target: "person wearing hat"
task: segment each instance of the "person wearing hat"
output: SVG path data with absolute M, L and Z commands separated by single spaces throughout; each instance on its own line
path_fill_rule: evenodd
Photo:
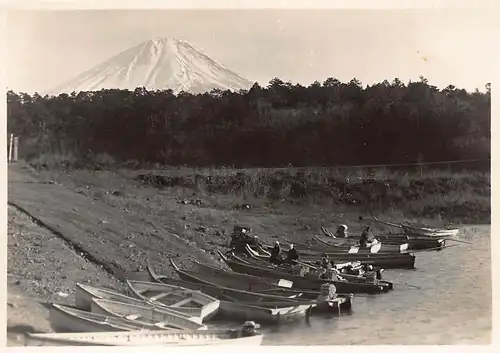
M 328 254 L 325 253 L 321 259 L 321 267 L 326 269 L 330 267 L 331 267 L 331 263 Z
M 277 265 L 281 263 L 281 248 L 279 242 L 280 241 L 276 241 L 274 246 L 271 251 L 270 262 Z
M 255 323 L 254 321 L 246 321 L 242 326 L 240 331 L 241 337 L 246 337 L 258 335 L 258 332 L 255 330 L 261 327 L 260 326 L 260 325 Z
M 348 229 L 347 225 L 343 225 L 345 224 L 339 226 L 335 234 L 335 237 L 338 238 L 346 238 L 348 237 L 347 230 Z
M 367 247 L 369 242 L 371 244 L 375 238 L 371 230 L 371 228 L 370 226 L 366 226 L 361 235 L 360 240 L 360 246 L 363 247 Z
M 294 249 L 294 244 L 290 244 L 290 249 L 287 253 L 287 255 L 286 262 L 290 264 L 294 264 L 295 262 L 299 260 L 299 255 L 295 248 Z
M 365 274 L 365 279 L 366 283 L 375 284 L 377 283 L 377 271 L 375 271 L 373 266 L 372 265 L 368 265 L 367 270 Z

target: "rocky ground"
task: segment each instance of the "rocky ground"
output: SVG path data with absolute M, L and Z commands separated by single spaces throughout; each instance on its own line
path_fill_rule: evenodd
M 73 249 L 48 230 L 36 224 L 29 216 L 10 205 L 8 211 L 8 282 L 7 317 L 8 345 L 22 345 L 22 332 L 51 332 L 48 320 L 48 311 L 43 304 L 49 302 L 55 302 L 72 305 L 75 288 L 75 282 L 92 283 L 117 289 L 121 288 L 121 283 L 97 266 L 87 261 L 76 253 Z

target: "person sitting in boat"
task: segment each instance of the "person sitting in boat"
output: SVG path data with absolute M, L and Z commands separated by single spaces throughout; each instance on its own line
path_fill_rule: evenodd
M 365 279 L 366 283 L 372 284 L 376 284 L 377 282 L 377 271 L 375 271 L 372 265 L 368 265 L 367 271 L 366 271 L 365 275 Z
M 316 299 L 319 305 L 323 307 L 324 303 L 329 301 L 334 300 L 339 297 L 338 296 L 336 292 L 336 286 L 331 283 L 325 283 L 321 285 L 320 289 L 319 294 Z
M 317 278 L 322 279 L 326 278 L 325 277 L 326 269 L 327 268 L 321 267 L 317 269 L 316 269 L 315 273 L 317 277 Z
M 340 225 L 337 230 L 335 234 L 335 237 L 338 238 L 346 238 L 348 237 L 347 230 L 348 229 L 347 225 Z
M 257 235 L 256 234 L 253 238 L 252 245 L 256 246 L 260 246 L 259 240 Z
M 375 238 L 371 230 L 371 228 L 370 226 L 366 226 L 361 235 L 360 242 L 360 246 L 363 247 L 368 247 L 368 244 L 372 244 Z
M 320 276 L 321 279 L 331 280 L 333 281 L 337 281 L 337 274 L 336 272 L 330 264 Z
M 299 260 L 299 255 L 295 248 L 294 249 L 294 244 L 290 244 L 290 249 L 287 254 L 286 262 L 290 264 L 295 264 L 295 262 Z
M 255 330 L 260 326 L 253 321 L 246 321 L 243 325 L 240 333 L 242 338 L 243 337 L 248 337 L 258 335 L 258 332 Z
M 330 260 L 328 256 L 329 255 L 325 253 L 322 258 L 320 263 L 321 267 L 326 268 L 328 268 L 329 264 L 331 267 L 331 263 Z
M 271 250 L 270 262 L 277 265 L 281 264 L 282 260 L 281 254 L 282 256 L 281 248 L 278 240 L 277 242 L 276 240 L 275 245 Z

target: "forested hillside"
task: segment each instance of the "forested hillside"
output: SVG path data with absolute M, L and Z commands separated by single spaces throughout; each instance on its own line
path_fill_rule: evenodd
M 372 164 L 388 164 L 490 158 L 490 84 L 486 85 L 487 93 L 471 93 L 453 86 L 440 90 L 421 77 L 420 81 L 404 84 L 397 78 L 364 88 L 357 79 L 342 83 L 331 77 L 322 83 L 316 82 L 307 87 L 284 82 L 276 78 L 264 89 L 256 84 L 248 91 L 233 92 L 219 91 L 196 95 L 182 92 L 176 96 L 170 91 L 148 91 L 139 87 L 133 92 L 121 90 L 108 90 L 76 93 L 54 97 L 7 92 L 8 132 L 20 136 L 20 157 L 28 159 L 44 155 L 62 155 L 81 163 L 104 153 L 119 162 L 159 163 L 169 165 L 257 167 L 355 165 Z

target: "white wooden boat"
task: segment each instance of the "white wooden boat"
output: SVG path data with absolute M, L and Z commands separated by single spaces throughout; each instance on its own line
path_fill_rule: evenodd
M 321 252 L 334 252 L 347 251 L 348 255 L 349 254 L 365 253 L 369 248 L 369 252 L 374 254 L 377 253 L 402 253 L 408 250 L 409 246 L 409 243 L 395 244 L 386 244 L 375 239 L 375 242 L 368 242 L 366 247 L 359 246 L 359 238 L 351 238 L 349 241 L 352 243 L 346 247 L 335 242 L 338 239 L 334 238 L 330 238 L 327 241 L 314 234 L 314 238 L 322 244 L 327 245 L 329 248 L 311 246 L 307 247 L 305 250 L 311 249 L 312 250 L 318 250 L 321 248 Z M 326 235 L 331 234 L 326 228 L 322 227 Z M 341 238 L 342 239 L 345 243 L 345 238 Z
M 241 329 L 235 330 L 214 330 L 183 332 L 149 331 L 119 332 L 97 332 L 75 333 L 27 333 L 24 346 L 170 346 L 174 347 L 181 346 L 230 345 L 240 345 L 245 346 L 250 345 L 257 346 L 261 345 L 264 335 L 257 332 L 250 336 L 243 335 Z
M 458 235 L 459 231 L 459 228 L 443 229 L 435 228 L 417 227 L 406 225 L 402 225 L 402 228 L 405 234 L 412 235 L 430 236 L 439 237 L 449 237 Z
M 92 298 L 91 311 L 98 314 L 119 317 L 131 322 L 135 322 L 144 325 L 153 325 L 160 328 L 165 329 L 196 330 L 207 330 L 206 326 L 182 314 L 167 308 L 158 308 L 150 306 L 125 303 L 103 299 Z M 199 322 L 202 319 L 196 318 Z
M 97 332 L 120 331 L 134 331 L 144 329 L 144 325 L 108 315 L 103 315 L 80 310 L 60 304 L 52 304 L 52 305 L 49 311 L 49 319 L 52 329 L 57 332 Z
M 315 306 L 315 302 L 303 300 L 295 300 L 283 297 L 284 303 L 280 303 L 274 299 L 276 304 L 272 303 L 268 306 L 262 306 L 256 303 L 245 303 L 238 299 L 244 298 L 246 293 L 247 300 L 251 300 L 254 302 L 261 300 L 265 297 L 274 298 L 278 298 L 275 296 L 267 296 L 260 293 L 255 293 L 232 289 L 220 286 L 206 282 L 182 270 L 176 266 L 174 262 L 170 259 L 172 264 L 181 278 L 186 278 L 189 282 L 171 279 L 161 276 L 161 278 L 154 276 L 157 280 L 167 284 L 187 286 L 192 286 L 217 296 L 220 300 L 220 304 L 219 313 L 229 318 L 237 318 L 247 320 L 253 320 L 274 324 L 296 321 L 305 318 L 309 316 L 313 307 Z
M 391 226 L 401 228 L 405 234 L 412 235 L 426 236 L 443 237 L 449 237 L 458 235 L 460 229 L 456 228 L 442 228 L 420 227 L 414 226 L 406 224 L 398 224 L 390 222 L 378 220 L 375 216 L 371 217 L 377 222 Z
M 131 304 L 149 306 L 164 308 L 166 306 L 161 303 L 143 299 L 137 299 L 110 289 L 104 288 L 100 288 L 82 284 L 77 282 L 75 297 L 75 306 L 82 310 L 91 311 L 92 298 L 112 300 Z M 178 308 L 166 307 L 189 317 L 196 322 L 200 323 L 204 320 L 200 317 L 201 311 L 199 308 L 185 307 L 180 307 Z
M 193 308 L 197 310 L 196 316 L 200 317 L 204 320 L 208 320 L 217 314 L 220 304 L 219 300 L 200 291 L 197 291 L 177 286 L 160 283 L 127 280 L 127 284 L 130 295 L 136 298 L 150 302 L 154 302 L 174 310 L 180 310 L 186 308 Z

